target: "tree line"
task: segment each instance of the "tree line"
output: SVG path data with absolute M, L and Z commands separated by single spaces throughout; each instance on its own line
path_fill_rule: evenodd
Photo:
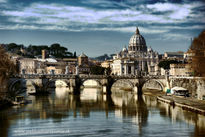
M 30 45 L 27 47 L 21 44 L 11 43 L 9 44 L 4 44 L 4 46 L 2 47 L 4 47 L 6 51 L 19 55 L 26 57 L 28 57 L 32 58 L 36 56 L 41 55 L 42 50 L 46 50 L 48 54 L 53 56 L 57 58 L 61 58 L 68 57 L 76 58 L 76 52 L 73 53 L 68 51 L 69 50 L 65 47 L 60 45 L 61 44 L 56 43 L 49 45 L 51 46 L 43 45 Z
M 15 65 L 15 63 L 10 60 L 10 58 L 6 52 L 1 46 L 0 49 L 0 85 L 1 83 L 0 89 L 0 93 L 3 92 L 7 91 L 8 81 L 9 77 L 12 75 L 16 74 L 18 71 L 17 65 Z M 1 98 L 1 93 L 0 96 Z

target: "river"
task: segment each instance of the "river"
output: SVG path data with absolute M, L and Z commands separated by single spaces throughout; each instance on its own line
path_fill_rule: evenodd
M 33 102 L 22 106 L 14 106 L 0 111 L 0 133 L 1 137 L 18 137 L 39 136 L 37 137 L 46 136 L 52 137 L 61 136 L 85 136 L 89 137 L 100 136 L 112 137 L 115 136 L 119 137 L 132 136 L 140 136 L 145 137 L 154 136 L 158 137 L 189 136 L 205 136 L 205 116 L 187 111 L 183 110 L 178 107 L 173 107 L 167 104 L 158 102 L 154 97 L 148 96 L 138 96 L 127 92 L 127 91 L 120 93 L 114 93 L 109 96 L 100 94 L 98 89 L 90 88 L 85 88 L 80 95 L 70 95 L 63 89 L 60 88 L 51 94 L 46 96 L 28 96 L 27 99 Z

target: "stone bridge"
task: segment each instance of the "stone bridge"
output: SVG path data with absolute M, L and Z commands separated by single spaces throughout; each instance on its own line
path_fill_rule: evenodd
M 27 74 L 25 75 L 18 75 L 11 78 L 10 77 L 9 91 L 16 91 L 19 87 L 22 89 L 29 89 L 29 93 L 44 93 L 48 92 L 49 89 L 57 87 L 66 87 L 69 93 L 78 94 L 85 81 L 92 80 L 94 81 L 101 87 L 104 94 L 109 94 L 111 93 L 111 89 L 114 83 L 120 82 L 124 82 L 129 84 L 131 87 L 133 92 L 140 94 L 142 94 L 142 88 L 146 82 L 150 81 L 154 81 L 160 85 L 162 91 L 165 91 L 165 87 L 167 87 L 167 81 L 164 76 L 121 76 L 109 75 L 111 76 L 103 75 L 41 75 Z

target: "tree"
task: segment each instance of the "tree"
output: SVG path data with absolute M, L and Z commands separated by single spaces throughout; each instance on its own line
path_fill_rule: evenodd
M 192 55 L 193 55 L 191 60 L 189 60 L 190 65 L 193 70 L 195 76 L 205 76 L 205 30 L 203 30 L 196 39 L 195 37 L 191 45 L 189 51 L 188 49 L 188 53 L 192 53 Z
M 110 67 L 107 68 L 106 67 L 104 71 L 106 72 L 106 75 L 110 75 L 112 71 Z
M 76 58 L 76 50 L 73 55 L 74 58 Z
M 51 45 L 49 49 L 51 55 L 52 55 L 58 58 L 69 57 L 74 55 L 72 53 L 67 51 L 68 49 L 65 47 L 64 47 L 57 43 L 55 43 Z
M 176 64 L 181 63 L 175 60 L 163 60 L 159 62 L 158 66 L 161 68 L 166 69 L 164 70 L 170 69 L 170 64 Z
M 59 52 L 60 48 L 60 44 L 56 43 L 55 43 L 50 46 L 50 50 L 52 55 L 57 55 Z
M 105 68 L 104 68 L 100 66 L 92 66 L 90 69 L 90 73 L 94 75 L 104 75 Z
M 0 47 L 0 82 L 2 86 L 1 85 L 0 91 L 6 91 L 7 89 L 7 84 L 9 83 L 7 83 L 10 76 L 17 73 L 17 68 L 15 64 L 11 61 L 9 56 L 8 55 L 2 47 Z
M 13 53 L 15 53 L 19 55 L 22 55 L 22 51 L 21 53 L 20 49 L 25 47 L 24 46 L 24 45 L 21 44 L 19 45 L 15 43 L 11 43 L 7 45 L 7 50 Z

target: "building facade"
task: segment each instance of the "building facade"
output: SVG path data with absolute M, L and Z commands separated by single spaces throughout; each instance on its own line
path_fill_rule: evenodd
M 146 42 L 144 38 L 140 33 L 138 28 L 137 28 L 135 33 L 130 39 L 128 48 L 124 47 L 121 51 L 114 56 L 113 57 L 113 63 L 111 64 L 112 72 L 115 75 L 135 75 L 140 74 L 145 75 L 149 74 L 150 75 L 158 75 L 160 72 L 160 70 L 157 65 L 158 65 L 159 61 L 159 54 L 155 51 L 153 51 L 151 47 L 147 48 Z
M 101 67 L 106 68 L 111 68 L 111 64 L 114 62 L 110 60 L 106 60 L 101 63 Z
M 77 63 L 77 58 L 71 58 L 57 59 L 52 56 L 49 56 L 47 55 L 45 50 L 42 50 L 42 55 L 35 58 L 18 58 L 18 62 L 20 74 L 75 74 L 76 67 Z
M 20 74 L 33 74 L 37 73 L 37 71 L 38 61 L 31 58 L 21 58 L 23 59 L 19 59 L 19 70 Z
M 78 73 L 81 74 L 89 74 L 90 72 L 90 65 L 89 67 L 90 63 L 89 65 L 88 55 L 87 57 L 83 52 L 78 58 Z
M 182 61 L 184 60 L 184 52 L 178 51 L 180 52 L 165 52 L 164 55 L 163 59 L 175 60 Z
M 169 72 L 171 76 L 192 76 L 193 74 L 190 64 L 186 63 L 187 64 L 184 63 L 182 64 L 170 64 L 170 71 Z

